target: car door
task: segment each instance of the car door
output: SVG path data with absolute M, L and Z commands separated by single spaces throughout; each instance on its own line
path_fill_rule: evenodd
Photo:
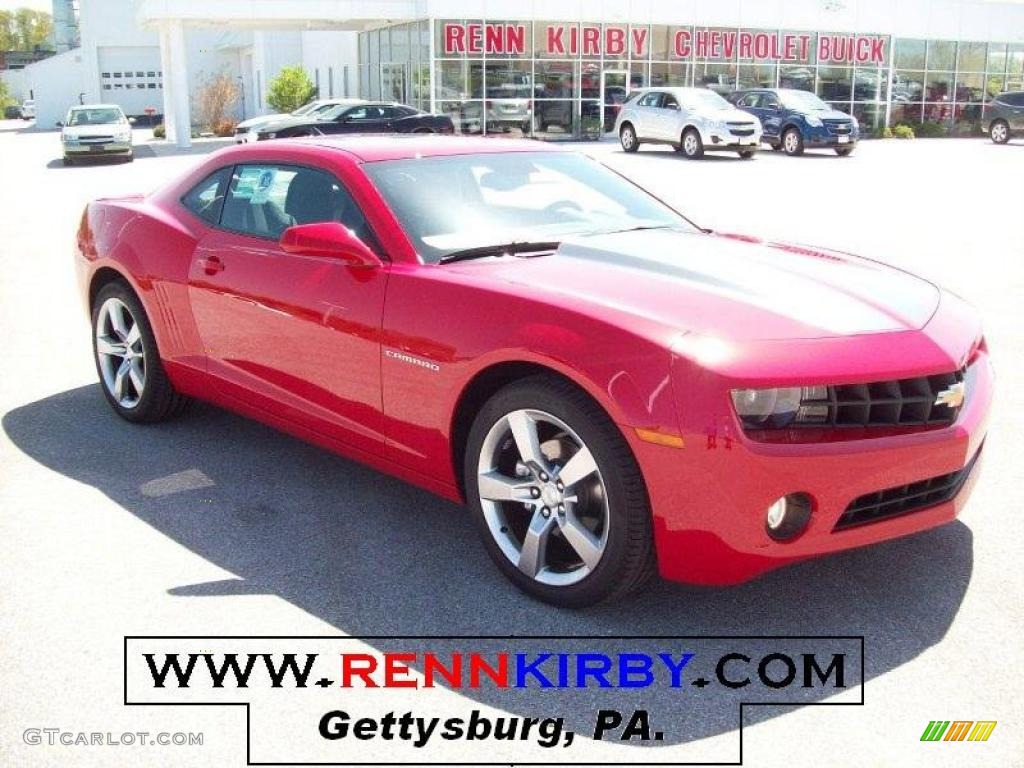
M 678 141 L 682 131 L 682 107 L 676 97 L 670 93 L 663 93 L 658 112 L 658 124 L 659 138 L 668 141 Z
M 775 93 L 766 91 L 757 93 L 758 99 L 756 113 L 762 123 L 763 135 L 766 138 L 779 139 L 781 128 L 785 113 L 778 97 Z
M 646 139 L 660 138 L 658 122 L 659 115 L 658 110 L 661 104 L 662 92 L 649 92 L 638 99 L 635 111 L 636 128 L 638 137 Z
M 1012 130 L 1017 131 L 1024 130 L 1024 92 L 1012 93 L 1005 96 L 1003 101 L 1009 106 L 1005 109 L 1008 121 Z
M 290 225 L 340 220 L 380 255 L 380 249 L 361 211 L 341 181 L 324 171 L 295 165 L 252 164 L 233 167 L 217 223 L 199 242 L 189 271 L 189 295 L 194 319 L 207 355 L 207 369 L 214 387 L 223 395 L 246 406 L 330 436 L 360 450 L 377 453 L 383 450 L 379 339 L 388 269 L 381 267 L 357 267 L 329 258 L 290 254 L 281 249 L 278 239 Z
M 375 133 L 388 130 L 390 121 L 385 110 L 394 111 L 380 105 L 361 105 L 352 108 L 343 113 L 334 121 L 331 133 Z

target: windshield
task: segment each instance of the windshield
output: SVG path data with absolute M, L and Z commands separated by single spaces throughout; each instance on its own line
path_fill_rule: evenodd
M 681 101 L 687 106 L 693 108 L 732 109 L 732 105 L 727 102 L 723 97 L 714 91 L 697 89 L 692 91 L 687 91 L 681 94 Z
M 99 109 L 90 109 L 72 110 L 66 123 L 69 126 L 98 125 L 124 123 L 127 121 L 122 112 L 116 108 L 101 108 Z
M 300 107 L 292 112 L 291 115 L 296 116 L 303 116 L 327 107 L 331 105 L 325 105 L 318 102 L 311 102 Z
M 831 111 L 831 107 L 811 92 L 803 91 L 784 91 L 780 93 L 780 99 L 783 105 L 790 109 L 814 111 Z
M 510 152 L 371 162 L 363 166 L 401 223 L 422 258 L 432 264 L 457 251 L 514 242 L 556 242 L 570 236 L 606 233 L 639 228 L 663 227 L 693 230 L 692 223 L 613 171 L 580 154 L 565 152 Z

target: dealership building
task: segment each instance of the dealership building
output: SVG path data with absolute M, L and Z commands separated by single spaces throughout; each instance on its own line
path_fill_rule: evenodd
M 266 88 L 282 65 L 304 64 L 322 97 L 344 95 L 399 101 L 451 116 L 460 131 L 533 135 L 546 138 L 596 136 L 610 126 L 610 118 L 629 90 L 646 86 L 698 86 L 722 92 L 761 85 L 806 89 L 857 117 L 867 129 L 904 122 L 938 121 L 953 133 L 971 133 L 983 121 L 987 102 L 1000 90 L 1024 88 L 1024 4 L 973 0 L 595 0 L 173 0 L 84 0 L 82 10 L 83 99 L 117 101 L 109 57 L 86 49 L 92 24 L 85 16 L 91 6 L 105 7 L 133 29 L 131 46 L 145 48 L 146 66 L 121 66 L 121 73 L 146 73 L 145 89 L 156 91 L 172 139 L 187 146 L 190 132 L 177 127 L 194 124 L 193 95 L 204 75 L 224 69 L 238 78 L 245 96 L 245 117 L 267 111 Z M 120 47 L 109 30 L 99 31 L 107 49 Z

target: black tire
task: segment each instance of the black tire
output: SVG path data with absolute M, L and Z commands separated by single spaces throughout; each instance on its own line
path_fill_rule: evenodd
M 62 162 L 65 167 L 69 167 L 74 165 L 74 159 L 69 157 L 63 157 Z
M 680 138 L 680 145 L 684 156 L 688 159 L 694 160 L 701 159 L 704 155 L 704 149 L 702 140 L 699 133 L 696 128 L 690 127 L 684 130 Z M 687 142 L 688 137 L 694 140 L 689 144 L 690 150 Z
M 127 156 L 126 155 L 125 162 L 128 163 L 133 163 L 134 161 L 134 155 L 133 153 Z
M 634 127 L 631 123 L 627 122 L 621 126 L 619 135 L 620 139 L 620 143 L 624 151 L 628 153 L 633 153 L 637 152 L 640 146 L 640 141 Z
M 542 601 L 566 608 L 580 608 L 621 598 L 639 589 L 656 570 L 650 509 L 644 480 L 630 449 L 618 429 L 604 411 L 587 395 L 571 383 L 552 376 L 538 375 L 510 384 L 491 397 L 479 411 L 469 434 L 464 462 L 464 472 L 467 502 L 476 520 L 485 547 L 498 568 L 521 590 Z M 478 479 L 478 464 L 488 431 L 508 414 L 520 409 L 541 410 L 559 419 L 576 432 L 593 455 L 607 494 L 608 516 L 607 541 L 600 559 L 592 571 L 577 582 L 562 587 L 544 584 L 525 574 L 507 557 L 491 533 L 480 499 Z
M 106 285 L 97 293 L 91 309 L 93 357 L 103 394 L 115 412 L 125 420 L 136 423 L 156 423 L 175 417 L 184 411 L 191 401 L 176 391 L 167 376 L 162 364 L 149 320 L 138 298 L 125 282 L 115 281 Z M 97 347 L 97 325 L 100 309 L 111 297 L 120 300 L 127 308 L 139 328 L 142 347 L 145 357 L 145 383 L 137 404 L 129 408 L 122 406 L 104 382 Z
M 739 158 L 746 160 L 753 158 L 756 152 L 755 150 L 743 150 L 738 152 Z
M 1008 121 L 1001 119 L 997 119 L 992 122 L 989 129 L 990 139 L 997 144 L 1004 144 L 1008 142 L 1010 137 L 1010 131 Z
M 804 142 L 800 131 L 794 127 L 789 127 L 783 133 L 781 139 L 782 148 L 785 154 L 792 156 L 799 156 L 803 154 L 804 150 Z
M 853 147 L 835 147 L 835 152 L 838 156 L 843 157 L 848 157 L 853 153 L 854 149 Z

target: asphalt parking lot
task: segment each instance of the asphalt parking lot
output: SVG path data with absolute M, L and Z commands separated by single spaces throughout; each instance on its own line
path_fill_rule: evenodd
M 997 373 L 997 395 L 981 478 L 961 521 L 921 535 L 781 570 L 741 587 L 711 590 L 657 582 L 631 601 L 584 612 L 562 611 L 531 601 L 506 583 L 487 558 L 462 508 L 229 413 L 203 406 L 165 427 L 134 427 L 116 419 L 99 392 L 90 353 L 88 324 L 74 281 L 70 250 L 81 210 L 89 198 L 149 190 L 199 161 L 197 156 L 159 156 L 144 150 L 135 162 L 62 167 L 57 133 L 27 131 L 19 121 L 0 121 L 0 315 L 4 340 L 0 378 L 0 579 L 4 585 L 0 608 L 0 763 L 14 765 L 143 765 L 137 752 L 25 746 L 20 734 L 31 726 L 82 731 L 205 731 L 204 747 L 146 751 L 145 765 L 244 765 L 245 719 L 238 709 L 127 708 L 122 705 L 122 635 L 387 634 L 864 634 L 867 642 L 865 707 L 782 707 L 756 712 L 744 734 L 744 765 L 764 765 L 844 765 L 1024 765 L 1024 706 L 1017 671 L 1024 625 L 1024 575 L 1019 552 L 1024 535 L 1024 243 L 1021 233 L 1024 140 L 998 147 L 983 139 L 864 142 L 849 159 L 822 152 L 793 159 L 768 151 L 748 162 L 725 154 L 694 162 L 661 148 L 626 156 L 612 141 L 579 145 L 708 227 L 854 251 L 921 273 L 980 307 Z M 986 744 L 922 744 L 919 739 L 928 720 L 998 720 L 999 726 Z M 685 741 L 658 748 L 657 760 L 686 761 L 711 739 L 734 744 L 731 724 L 711 720 Z M 183 472 L 193 490 L 164 496 L 157 481 Z

